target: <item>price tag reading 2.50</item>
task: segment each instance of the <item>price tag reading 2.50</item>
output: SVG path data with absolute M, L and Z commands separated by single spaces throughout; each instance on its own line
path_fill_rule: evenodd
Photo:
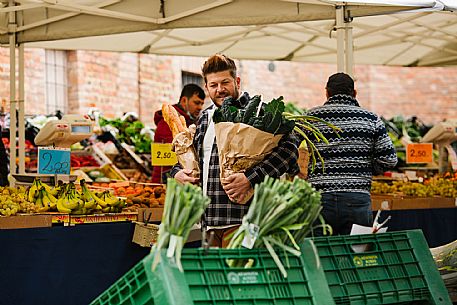
M 411 144 L 407 145 L 406 163 L 429 163 L 433 162 L 433 147 L 432 143 L 415 143 Z
M 151 152 L 151 161 L 152 165 L 157 166 L 171 166 L 176 164 L 177 162 L 176 154 L 172 151 L 172 144 L 168 143 L 152 143 Z
M 66 148 L 39 148 L 38 153 L 38 174 L 63 174 L 70 175 L 70 149 Z

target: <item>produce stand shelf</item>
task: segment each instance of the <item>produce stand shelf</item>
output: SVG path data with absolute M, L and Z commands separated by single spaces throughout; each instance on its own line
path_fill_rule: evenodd
M 457 198 L 437 197 L 413 197 L 397 195 L 372 195 L 372 209 L 375 210 L 381 209 L 388 210 L 398 210 L 421 209 L 430 209 L 449 208 L 453 208 L 457 206 Z
M 53 225 L 62 224 L 65 226 L 72 225 L 86 224 L 103 223 L 115 222 L 132 221 L 138 221 L 138 213 L 136 212 L 111 213 L 88 215 L 74 215 L 55 212 L 46 212 L 48 213 L 26 214 L 20 214 L 8 217 L 0 216 L 0 229 L 13 229 L 26 228 L 49 227 Z
M 118 222 L 123 221 L 137 221 L 138 214 L 135 212 L 126 212 L 124 213 L 108 213 L 104 214 L 84 215 L 70 215 L 66 214 L 62 215 L 52 215 L 52 223 L 62 223 L 65 225 L 90 224 L 97 223 Z

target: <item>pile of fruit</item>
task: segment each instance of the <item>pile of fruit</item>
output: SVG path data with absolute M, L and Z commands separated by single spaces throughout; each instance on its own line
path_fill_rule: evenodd
M 77 191 L 75 184 L 71 182 L 66 184 L 62 184 L 53 188 L 48 185 L 37 178 L 27 190 L 26 194 L 28 202 L 33 202 L 40 212 L 51 211 L 57 211 L 63 213 L 82 215 L 96 213 L 120 212 L 125 205 L 125 201 L 118 198 L 112 194 L 107 190 L 97 193 L 88 189 L 84 180 L 80 180 L 81 189 Z
M 34 213 L 38 212 L 38 208 L 33 202 L 29 202 L 25 192 L 27 190 L 23 187 L 14 188 L 10 187 L 0 187 L 0 215 L 9 216 L 14 215 L 18 213 Z
M 160 185 L 160 186 L 151 187 L 147 186 L 143 188 L 138 192 L 134 194 L 127 195 L 126 203 L 132 207 L 132 209 L 139 208 L 146 208 L 151 207 L 149 208 L 163 207 L 165 200 L 166 192 L 164 187 Z M 118 193 L 121 194 L 122 192 Z M 121 196 L 123 195 L 118 195 Z
M 100 165 L 98 162 L 93 156 L 89 155 L 80 155 L 71 154 L 71 166 L 72 168 L 91 167 L 99 167 Z
M 457 198 L 457 174 L 452 174 L 448 175 L 438 176 L 429 179 L 425 179 L 423 183 L 407 181 L 395 181 L 391 184 L 373 181 L 371 192 L 373 194 L 395 194 L 418 197 L 429 197 L 436 196 L 453 198 Z

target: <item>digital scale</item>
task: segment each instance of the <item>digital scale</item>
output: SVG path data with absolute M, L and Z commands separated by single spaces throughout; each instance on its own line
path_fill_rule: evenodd
M 35 144 L 39 146 L 51 146 L 65 148 L 70 148 L 71 145 L 90 137 L 93 133 L 93 124 L 88 116 L 74 115 L 64 115 L 61 120 L 55 120 L 47 122 L 40 131 L 35 138 Z
M 457 119 L 453 119 L 442 122 L 436 124 L 425 134 L 421 140 L 422 143 L 433 143 L 437 145 L 439 149 L 439 172 L 442 173 L 447 170 L 447 155 L 446 146 L 453 142 L 457 140 Z
M 55 149 L 68 149 L 69 151 L 71 145 L 90 137 L 93 133 L 93 123 L 88 116 L 76 115 L 64 115 L 61 120 L 55 120 L 49 121 L 41 128 L 34 141 L 37 146 L 49 146 Z M 36 177 L 40 177 L 42 180 L 54 185 L 60 180 L 67 182 L 76 180 L 77 176 L 75 175 L 31 173 L 32 174 L 13 174 L 16 185 L 30 185 Z

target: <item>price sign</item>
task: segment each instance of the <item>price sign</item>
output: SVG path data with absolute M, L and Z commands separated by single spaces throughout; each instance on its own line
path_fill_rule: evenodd
M 433 162 L 433 147 L 432 143 L 412 143 L 414 144 L 409 144 L 407 145 L 406 158 L 406 163 L 429 163 Z
M 172 151 L 172 144 L 170 143 L 152 143 L 151 150 L 151 161 L 152 165 L 157 166 L 171 166 L 176 164 L 177 162 L 176 154 Z
M 70 175 L 70 149 L 66 148 L 42 148 L 40 147 L 38 151 L 38 174 L 63 174 Z

